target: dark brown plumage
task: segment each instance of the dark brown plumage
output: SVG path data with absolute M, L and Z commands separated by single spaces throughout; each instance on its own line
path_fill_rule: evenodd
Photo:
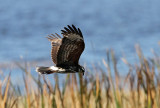
M 77 29 L 74 25 L 70 26 L 68 24 L 68 27 L 64 27 L 64 30 L 61 30 L 62 32 L 63 37 L 62 37 L 56 33 L 54 34 L 52 34 L 47 37 L 50 42 L 51 42 L 52 46 L 51 54 L 52 60 L 56 65 L 59 68 L 65 69 L 68 70 L 68 69 L 75 72 L 83 71 L 84 73 L 84 69 L 83 67 L 79 65 L 79 59 L 83 51 L 84 51 L 85 45 L 82 33 L 80 29 L 79 28 Z M 47 72 L 42 72 L 45 73 Z
M 53 62 L 57 65 L 55 66 L 70 65 L 78 65 L 78 63 L 80 56 L 82 53 L 85 47 L 84 40 L 83 41 L 83 36 L 79 28 L 78 27 L 78 31 L 74 25 L 72 25 L 72 27 L 68 25 L 68 28 L 64 27 L 65 30 L 61 30 L 62 32 L 63 38 L 62 38 L 56 33 L 55 35 L 49 36 L 47 37 L 49 41 L 51 41 L 52 46 L 51 55 Z

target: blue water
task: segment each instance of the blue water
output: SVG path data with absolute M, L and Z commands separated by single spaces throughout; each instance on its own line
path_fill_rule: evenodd
M 106 49 L 113 48 L 115 52 L 118 59 L 120 59 L 124 53 L 130 63 L 134 63 L 136 58 L 135 44 L 139 44 L 141 47 L 145 56 L 150 57 L 154 56 L 153 55 L 150 49 L 154 49 L 156 52 L 160 53 L 160 48 L 157 41 L 160 41 L 160 1 L 156 0 L 102 0 L 67 0 L 69 1 L 61 0 L 1 0 L 0 3 L 0 63 L 1 65 L 5 63 L 9 64 L 15 61 L 20 61 L 22 58 L 30 62 L 37 62 L 36 66 L 37 65 L 46 65 L 46 61 L 48 61 L 48 64 L 52 63 L 50 56 L 51 45 L 45 37 L 49 34 L 54 33 L 61 33 L 60 31 L 64 26 L 68 25 L 73 24 L 80 28 L 83 33 L 86 45 L 85 50 L 81 57 L 81 63 L 88 63 L 86 64 L 98 63 L 102 64 L 101 61 L 106 58 Z

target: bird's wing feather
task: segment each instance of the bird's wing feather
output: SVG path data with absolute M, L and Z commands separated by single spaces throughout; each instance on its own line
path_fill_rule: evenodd
M 85 47 L 84 40 L 83 41 L 83 36 L 79 28 L 77 30 L 73 24 L 72 27 L 68 25 L 68 28 L 64 27 L 65 30 L 62 30 L 63 40 L 62 38 L 62 43 L 58 51 L 57 58 L 57 66 L 66 65 L 73 65 L 78 64 L 79 59 Z
M 85 47 L 84 40 L 83 41 L 83 36 L 80 29 L 78 28 L 77 30 L 76 28 L 73 24 L 72 27 L 68 25 L 68 28 L 64 27 L 64 30 L 60 30 L 62 31 L 63 38 L 61 38 L 57 33 L 56 35 L 50 34 L 53 36 L 49 36 L 47 37 L 50 42 L 51 40 L 52 47 L 51 56 L 53 61 L 57 66 L 72 65 L 78 64 L 79 59 Z
M 51 35 L 53 36 L 48 35 L 50 36 L 47 37 L 49 41 L 51 41 L 52 48 L 51 51 L 51 56 L 52 60 L 56 65 L 57 63 L 57 54 L 62 41 L 61 37 L 56 33 L 56 35 L 52 34 Z

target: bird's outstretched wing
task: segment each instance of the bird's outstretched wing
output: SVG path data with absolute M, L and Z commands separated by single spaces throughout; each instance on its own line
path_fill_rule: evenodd
M 49 41 L 51 41 L 52 48 L 51 51 L 51 56 L 52 60 L 56 65 L 57 63 L 57 57 L 58 51 L 61 45 L 62 41 L 62 40 L 61 36 L 56 33 L 55 32 L 55 36 L 54 34 L 48 35 L 48 37 L 47 37 Z
M 52 49 L 51 54 L 53 62 L 58 66 L 73 65 L 79 64 L 78 63 L 79 59 L 85 47 L 85 45 L 82 33 L 80 29 L 79 28 L 77 29 L 74 25 L 70 26 L 68 24 L 68 28 L 66 27 L 63 28 L 65 29 L 60 31 L 62 31 L 63 38 L 62 38 L 57 34 L 50 36 L 47 37 L 52 44 Z

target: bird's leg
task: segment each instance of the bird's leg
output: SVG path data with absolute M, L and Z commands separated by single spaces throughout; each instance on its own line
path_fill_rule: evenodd
M 83 75 L 84 77 L 84 73 L 83 71 Z

